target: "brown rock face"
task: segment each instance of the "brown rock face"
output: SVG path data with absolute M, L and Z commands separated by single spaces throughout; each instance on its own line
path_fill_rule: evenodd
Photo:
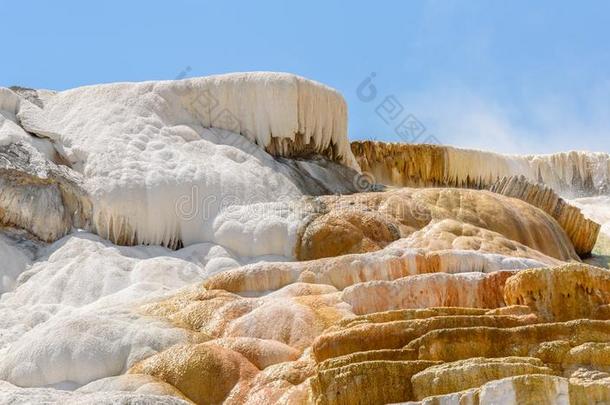
M 305 227 L 297 247 L 297 256 L 301 261 L 344 254 L 371 251 L 388 244 L 393 239 L 404 238 L 434 221 L 453 220 L 495 233 L 549 256 L 563 261 L 579 259 L 570 240 L 564 231 L 553 218 L 543 211 L 522 201 L 486 191 L 459 189 L 410 189 L 405 188 L 383 192 L 358 194 L 349 196 L 330 196 L 317 198 L 323 207 L 321 214 Z M 353 218 L 363 218 L 358 221 Z
M 432 221 L 429 225 L 414 233 L 404 240 L 401 245 L 430 251 L 449 250 L 469 250 L 485 253 L 501 254 L 508 256 L 527 258 L 533 259 L 546 264 L 558 265 L 562 263 L 560 260 L 554 259 L 522 244 L 506 237 L 501 234 L 469 224 L 450 219 Z
M 605 194 L 609 188 L 608 184 L 607 159 L 601 166 L 594 156 L 580 152 L 568 152 L 549 155 L 504 155 L 491 152 L 458 148 L 449 146 L 375 142 L 371 141 L 353 141 L 350 146 L 362 171 L 372 174 L 377 182 L 392 186 L 403 187 L 458 187 L 486 189 L 504 177 L 523 175 L 531 182 L 544 184 L 563 194 L 587 194 L 592 195 Z
M 257 373 L 257 369 L 244 357 L 233 351 L 228 350 L 213 344 L 202 343 L 197 345 L 177 346 L 143 361 L 132 368 L 131 373 L 148 374 L 161 379 L 171 384 L 192 400 L 200 404 L 216 404 L 234 398 L 240 398 L 246 390 L 247 381 Z
M 495 308 L 504 305 L 504 300 L 501 293 L 505 282 L 514 272 L 508 271 L 503 272 L 450 274 L 442 273 L 427 274 L 402 278 L 392 281 L 376 281 L 358 284 L 345 289 L 342 294 L 342 299 L 350 304 L 356 314 L 361 314 L 401 309 L 449 306 L 447 307 Z
M 504 358 L 475 358 L 429 367 L 414 375 L 411 379 L 414 390 L 414 396 L 419 400 L 429 397 L 462 391 L 472 388 L 477 388 L 489 381 L 496 380 L 512 376 L 532 374 L 556 374 L 551 368 L 545 366 L 540 359 L 528 357 L 506 357 Z
M 392 186 L 411 187 L 456 186 L 458 184 L 448 184 L 446 177 L 446 161 L 446 148 L 437 145 L 399 144 L 367 141 L 361 142 L 356 141 L 351 143 L 351 148 L 354 155 L 363 172 L 371 173 L 377 182 Z
M 567 265 L 567 266 L 548 269 L 535 269 L 525 270 L 508 279 L 504 289 L 505 302 L 509 304 L 527 305 L 544 319 L 550 321 L 557 320 L 561 321 L 584 318 L 597 319 L 610 319 L 608 315 L 607 306 L 610 301 L 610 270 L 581 265 Z
M 391 217 L 372 211 L 349 211 L 343 212 L 331 212 L 325 215 L 323 220 L 314 220 L 306 229 L 302 237 L 302 243 L 298 245 L 297 256 L 308 260 L 342 255 L 348 253 L 364 253 L 379 250 L 400 237 L 400 233 L 398 229 L 398 223 Z
M 452 328 L 495 327 L 509 327 L 526 325 L 537 322 L 537 318 L 533 316 L 468 315 L 450 315 L 446 316 L 435 316 L 430 318 L 374 323 L 362 323 L 343 329 L 329 330 L 315 340 L 312 349 L 314 357 L 319 361 L 358 352 L 366 352 L 375 350 L 396 349 L 401 349 L 410 342 L 432 330 Z M 364 335 L 367 339 L 361 339 Z
M 554 190 L 570 195 L 586 193 L 597 194 L 608 188 L 606 184 L 593 185 L 591 167 L 596 167 L 587 155 L 574 152 L 543 157 L 525 156 L 506 156 L 488 152 L 460 149 L 445 146 L 427 145 L 397 144 L 364 141 L 366 142 L 352 142 L 351 147 L 362 170 L 372 175 L 377 182 L 392 186 L 409 187 L 461 187 L 479 189 L 487 189 L 503 195 L 520 199 L 545 211 L 555 219 L 565 231 L 574 245 L 576 253 L 582 257 L 586 257 L 590 255 L 598 237 L 600 226 L 582 215 L 579 209 L 570 205 L 558 195 Z
M 91 201 L 83 188 L 80 175 L 67 167 L 58 165 L 48 160 L 32 146 L 25 143 L 14 143 L 0 146 L 0 186 L 2 190 L 0 197 L 0 224 L 4 226 L 14 226 L 25 230 L 44 242 L 53 242 L 70 232 L 72 228 L 89 228 L 92 211 Z
M 568 341 L 569 345 L 575 346 L 587 342 L 608 342 L 610 338 L 610 321 L 579 320 L 562 323 L 553 323 L 522 326 L 507 329 L 494 327 L 443 329 L 432 331 L 410 342 L 405 348 L 419 351 L 419 359 L 450 361 L 460 360 L 479 356 L 490 357 L 527 356 L 531 354 L 547 355 L 553 360 L 559 352 L 553 350 L 548 353 L 543 352 L 547 347 L 544 342 L 561 341 Z M 498 346 L 497 342 L 510 341 L 511 345 L 502 345 Z
M 490 190 L 503 195 L 520 199 L 543 210 L 557 220 L 559 224 L 566 232 L 573 244 L 576 252 L 582 257 L 590 255 L 596 243 L 601 226 L 593 221 L 584 217 L 578 208 L 570 205 L 556 194 L 552 189 L 543 185 L 531 183 L 523 176 L 502 177 L 498 182 L 491 186 Z
M 455 315 L 424 319 L 429 327 L 418 329 L 410 336 L 403 334 L 400 341 L 392 331 L 397 321 L 369 323 L 362 317 L 319 337 L 313 345 L 327 359 L 318 364 L 318 376 L 330 369 L 338 376 L 353 376 L 353 380 L 318 385 L 311 393 L 319 403 L 338 402 L 344 397 L 336 395 L 349 387 L 350 403 L 365 403 L 376 395 L 390 397 L 395 401 L 425 400 L 424 403 L 434 404 L 433 398 L 440 400 L 443 395 L 461 392 L 458 397 L 475 399 L 482 393 L 481 403 L 532 403 L 538 400 L 556 402 L 560 396 L 568 394 L 568 386 L 557 390 L 553 382 L 567 384 L 567 379 L 559 377 L 539 380 L 544 375 L 573 375 L 576 370 L 593 369 L 603 373 L 608 369 L 607 349 L 608 345 L 607 325 L 599 321 L 583 321 L 549 324 L 530 323 L 529 325 L 515 326 L 513 322 L 536 322 L 535 318 L 497 318 L 478 315 Z M 388 363 L 417 363 L 425 360 L 444 363 L 430 366 L 410 376 L 410 384 L 403 382 L 397 385 L 378 381 L 376 385 L 359 383 L 358 372 L 367 364 L 380 368 Z M 592 376 L 585 376 L 586 383 L 579 382 L 581 398 L 605 398 L 610 390 L 600 388 Z M 355 347 L 358 330 L 361 336 L 373 336 L 374 343 L 368 347 L 366 342 Z M 350 354 L 343 354 L 335 350 L 344 346 L 356 351 Z M 506 384 L 501 397 L 492 384 Z M 447 334 L 446 340 L 441 345 L 434 339 Z M 578 343 L 583 340 L 597 340 L 607 343 Z M 495 322 L 495 327 L 484 326 L 483 320 Z M 378 334 L 361 328 L 370 324 Z M 563 340 L 570 329 L 574 331 L 573 337 Z M 491 334 L 487 343 L 480 337 Z M 390 347 L 398 347 L 411 340 L 400 349 L 386 349 Z M 410 311 L 403 314 L 408 317 L 417 313 Z M 453 309 L 456 313 L 469 311 Z M 511 342 L 503 346 L 497 342 Z M 321 350 L 326 347 L 336 352 Z M 467 394 L 464 390 L 476 390 Z
M 315 399 L 315 403 L 320 405 L 327 404 L 379 404 L 397 402 L 413 397 L 411 382 L 411 377 L 418 372 L 437 363 L 428 361 L 387 361 L 375 360 L 358 363 L 353 363 L 342 367 L 326 369 L 319 369 L 316 375 L 311 381 L 312 394 Z M 366 387 L 392 387 L 392 389 L 366 389 Z

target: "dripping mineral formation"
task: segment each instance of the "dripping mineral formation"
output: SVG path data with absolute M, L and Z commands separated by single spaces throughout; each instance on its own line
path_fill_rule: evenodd
M 259 72 L 232 74 L 176 81 L 95 85 L 59 92 L 18 87 L 0 89 L 0 403 L 309 404 L 610 404 L 610 246 L 610 159 L 607 153 L 570 152 L 543 156 L 513 156 L 441 146 L 348 141 L 346 103 L 336 90 L 291 74 Z

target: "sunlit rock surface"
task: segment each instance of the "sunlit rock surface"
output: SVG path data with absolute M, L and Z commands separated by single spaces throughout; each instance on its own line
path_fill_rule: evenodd
M 19 142 L 0 146 L 0 186 L 2 190 L 0 197 L 0 224 L 4 226 L 14 226 L 24 229 L 43 241 L 52 242 L 67 234 L 74 228 L 88 228 L 91 217 L 92 203 L 83 188 L 82 176 L 67 167 L 55 164 L 47 159 L 36 149 L 26 142 Z
M 514 376 L 488 382 L 478 388 L 450 394 L 428 397 L 421 401 L 403 402 L 402 404 L 418 405 L 449 404 L 453 405 L 466 404 L 481 405 L 506 404 L 604 404 L 610 401 L 610 388 L 608 379 L 589 379 L 569 378 L 540 374 Z
M 280 262 L 252 264 L 213 275 L 203 284 L 210 289 L 221 289 L 245 295 L 259 295 L 292 283 L 301 282 L 331 285 L 340 290 L 360 282 L 379 280 L 392 280 L 412 275 L 431 273 L 454 273 L 477 272 L 487 273 L 502 270 L 510 270 L 540 267 L 546 264 L 555 264 L 555 260 L 547 258 L 548 261 L 483 253 L 475 251 L 455 250 L 428 251 L 410 248 L 406 240 L 400 240 L 379 251 L 367 254 L 350 254 L 332 258 L 325 258 L 302 262 Z
M 338 163 L 357 169 L 346 135 L 347 113 L 345 102 L 340 94 L 324 85 L 289 74 L 263 72 L 224 75 L 169 82 L 124 83 L 82 87 L 57 93 L 47 98 L 42 109 L 31 103 L 22 103 L 16 114 L 22 126 L 31 133 L 53 140 L 59 153 L 74 169 L 83 174 L 85 185 L 93 200 L 92 222 L 96 233 L 119 244 L 149 243 L 177 247 L 203 241 L 213 241 L 225 244 L 235 241 L 234 249 L 244 248 L 243 237 L 259 238 L 255 253 L 247 249 L 240 252 L 245 255 L 287 254 L 284 242 L 291 240 L 297 218 L 288 215 L 285 203 L 302 195 L 353 191 L 353 172 Z M 316 158 L 308 162 L 288 163 L 275 157 Z
M 14 87 L 0 90 L 0 403 L 321 404 L 421 403 L 426 404 L 610 404 L 610 270 L 590 265 L 610 261 L 610 212 L 607 153 L 576 153 L 521 157 L 435 146 L 348 142 L 347 109 L 341 94 L 323 85 L 290 74 L 244 73 L 166 82 L 106 84 L 58 92 Z
M 610 271 L 603 269 L 580 265 L 571 265 L 547 269 L 534 269 L 520 272 L 509 280 L 505 288 L 505 299 L 508 304 L 528 305 L 542 317 L 548 320 L 567 320 L 583 318 L 600 319 L 610 319 Z
M 559 260 L 579 260 L 572 243 L 564 231 L 554 219 L 543 211 L 522 201 L 486 191 L 445 188 L 416 189 L 412 188 L 402 188 L 384 192 L 362 193 L 345 196 L 324 196 L 317 199 L 322 206 L 317 217 L 307 225 L 297 246 L 297 257 L 302 260 L 375 250 L 393 240 L 406 237 L 434 221 L 452 219 L 497 233 Z
M 555 193 L 552 189 L 541 184 L 534 184 L 526 180 L 525 176 L 515 176 L 511 177 L 504 177 L 491 186 L 490 190 L 510 197 L 518 198 L 545 211 L 554 218 L 567 233 L 574 246 L 577 253 L 582 256 L 586 256 L 590 255 L 596 243 L 601 226 L 592 220 L 585 217 L 577 207 L 569 204 Z
M 446 186 L 476 188 L 488 188 L 503 177 L 522 175 L 534 183 L 543 183 L 563 195 L 576 196 L 584 194 L 606 194 L 610 188 L 610 155 L 606 153 L 570 152 L 547 155 L 505 155 L 484 151 L 457 148 L 449 146 L 390 143 L 367 141 L 355 141 L 350 145 L 362 170 L 372 174 L 379 183 L 398 186 Z
M 588 312 L 579 312 L 576 320 L 563 321 L 573 304 L 570 300 L 542 301 L 532 305 L 526 301 L 513 306 L 508 298 L 527 274 L 550 272 L 554 277 L 541 280 L 552 295 L 559 295 L 567 289 L 578 289 L 584 281 L 568 278 L 573 265 L 497 273 L 429 274 L 397 278 L 392 281 L 374 281 L 357 283 L 340 291 L 328 284 L 309 284 L 297 281 L 258 297 L 242 296 L 218 290 L 207 290 L 203 286 L 179 294 L 170 299 L 143 306 L 142 311 L 159 316 L 190 331 L 206 334 L 210 342 L 188 345 L 181 349 L 181 354 L 201 350 L 207 344 L 229 350 L 222 358 L 198 365 L 203 357 L 190 354 L 182 361 L 176 353 L 160 354 L 151 358 L 152 366 L 146 361 L 137 364 L 131 372 L 149 374 L 170 383 L 185 370 L 195 367 L 200 372 L 234 360 L 236 356 L 253 371 L 231 374 L 238 376 L 218 393 L 228 403 L 247 403 L 248 390 L 261 394 L 267 389 L 259 385 L 266 378 L 259 375 L 271 367 L 293 363 L 301 365 L 280 379 L 296 381 L 273 392 L 273 398 L 292 398 L 304 402 L 345 404 L 412 401 L 469 390 L 491 390 L 491 381 L 504 381 L 502 388 L 510 398 L 526 395 L 529 390 L 513 384 L 534 384 L 530 395 L 554 398 L 562 393 L 547 387 L 550 381 L 568 386 L 569 377 L 580 370 L 603 373 L 610 372 L 610 321 L 592 319 Z M 435 280 L 435 276 L 458 277 L 462 275 L 478 280 L 502 274 L 500 282 L 492 281 L 478 294 L 489 297 L 486 302 L 478 303 L 476 288 L 462 286 L 452 291 L 455 296 L 464 298 L 465 302 L 456 302 L 445 295 L 445 301 L 429 301 L 435 287 L 445 294 L 445 281 Z M 586 377 L 578 384 L 585 398 L 607 395 L 604 384 Z M 410 292 L 400 285 L 422 277 L 431 277 L 429 284 L 419 292 Z M 581 265 L 580 269 L 603 278 L 610 271 Z M 265 323 L 264 330 L 255 326 L 264 321 L 257 317 L 261 309 L 274 321 Z M 356 306 L 351 300 L 350 291 L 364 289 L 361 300 Z M 396 286 L 396 291 L 375 292 L 381 285 Z M 389 310 L 378 302 L 397 302 L 397 309 Z M 600 292 L 591 292 L 607 305 L 609 298 Z M 227 344 L 227 339 L 241 338 L 241 344 Z M 543 375 L 556 376 L 556 380 L 539 380 Z M 283 345 L 268 345 L 267 340 L 275 340 Z M 414 304 L 404 304 L 403 293 Z M 200 392 L 192 392 L 192 396 L 199 398 Z
M 517 375 L 538 374 L 548 374 L 553 375 L 554 371 L 543 363 L 540 359 L 525 357 L 506 357 L 504 358 L 473 358 L 466 360 L 453 362 L 427 368 L 412 377 L 414 389 L 414 397 L 421 400 L 428 397 L 457 392 L 479 387 L 489 381 Z

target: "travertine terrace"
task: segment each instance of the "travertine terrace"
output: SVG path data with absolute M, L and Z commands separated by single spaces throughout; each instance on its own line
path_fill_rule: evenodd
M 0 88 L 0 380 L 0 403 L 309 404 L 610 404 L 610 270 L 597 266 L 608 252 L 608 226 L 595 203 L 608 194 L 610 159 L 606 153 L 569 152 L 553 155 L 512 156 L 443 146 L 348 142 L 347 106 L 340 93 L 322 84 L 287 73 L 251 72 L 172 81 L 94 85 L 60 92 L 19 88 Z

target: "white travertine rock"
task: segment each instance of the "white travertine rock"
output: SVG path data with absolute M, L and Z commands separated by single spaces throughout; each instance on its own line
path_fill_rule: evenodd
M 32 104 L 16 89 L 11 89 L 0 87 L 0 145 L 4 146 L 16 142 L 24 142 L 29 144 L 35 148 L 49 160 L 53 160 L 56 156 L 56 152 L 50 140 L 38 138 L 30 134 L 20 126 L 20 122 L 17 116 L 19 109 L 22 104 Z M 30 89 L 22 89 L 25 91 Z
M 136 374 L 124 374 L 119 376 L 103 378 L 92 382 L 75 390 L 76 393 L 85 394 L 103 392 L 131 392 L 139 394 L 167 396 L 171 395 L 175 397 L 182 398 L 183 396 L 176 388 L 160 380 L 148 375 Z
M 109 84 L 83 87 L 61 92 L 46 98 L 42 109 L 31 103 L 23 103 L 17 114 L 22 126 L 30 132 L 54 140 L 57 149 L 73 168 L 83 174 L 86 188 L 93 200 L 93 231 L 120 244 L 161 244 L 174 247 L 200 242 L 224 242 L 245 236 L 260 241 L 250 246 L 239 243 L 231 247 L 242 255 L 289 255 L 298 220 L 280 201 L 291 202 L 304 194 L 353 191 L 352 177 L 356 172 L 346 167 L 357 168 L 347 140 L 347 110 L 342 95 L 324 85 L 289 74 L 260 72 L 222 75 L 178 81 Z M 300 164 L 273 157 L 310 158 L 320 155 L 327 159 Z M 265 208 L 262 214 L 255 210 L 242 215 L 238 212 L 251 205 Z M 256 225 L 243 225 L 243 215 L 257 221 Z
M 43 245 L 30 237 L 26 232 L 9 228 L 4 228 L 0 235 L 0 258 L 2 261 L 0 268 L 0 295 L 15 288 L 19 276 L 27 270 L 32 263 L 36 260 Z
M 143 404 L 143 403 L 155 405 L 189 405 L 193 402 L 173 396 L 167 395 L 159 395 L 135 392 L 105 391 L 86 393 L 77 392 L 47 388 L 22 388 L 0 380 L 0 403 L 19 405 L 42 404 L 50 404 L 59 403 L 67 405 L 78 405 L 94 403 L 104 405 L 120 405 Z
M 65 237 L 54 244 L 39 250 L 42 257 L 19 277 L 16 288 L 0 296 L 0 378 L 22 386 L 41 386 L 64 383 L 79 385 L 123 372 L 136 361 L 170 345 L 190 340 L 190 334 L 132 311 L 138 304 L 201 281 L 210 275 L 245 263 L 220 246 L 208 244 L 196 244 L 176 252 L 160 246 L 120 247 L 86 232 Z
M 164 322 L 151 319 L 132 313 L 127 309 L 103 310 L 74 309 L 66 308 L 60 313 L 20 336 L 17 341 L 0 349 L 0 381 L 4 380 L 22 387 L 52 386 L 74 388 L 98 379 L 123 373 L 135 363 L 173 345 L 189 341 L 190 337 L 188 332 L 168 325 Z
M 108 84 L 83 87 L 59 93 L 46 99 L 43 115 L 32 113 L 31 109 L 18 112 L 24 127 L 37 134 L 45 135 L 52 139 L 56 136 L 73 138 L 75 129 L 82 126 L 93 113 L 121 113 L 114 121 L 103 120 L 109 116 L 98 117 L 97 122 L 119 124 L 122 118 L 133 119 L 135 114 L 144 115 L 150 112 L 167 121 L 181 121 L 186 125 L 195 124 L 201 127 L 223 129 L 243 135 L 253 142 L 280 156 L 299 156 L 315 152 L 326 155 L 351 167 L 357 168 L 347 137 L 347 107 L 343 98 L 338 92 L 322 84 L 292 74 L 269 72 L 250 72 L 219 75 L 176 81 Z M 85 133 L 80 143 L 89 138 Z M 100 124 L 90 123 L 88 129 Z M 142 122 L 143 126 L 154 122 Z M 186 131 L 175 135 L 187 135 Z M 96 102 L 86 106 L 87 101 Z

